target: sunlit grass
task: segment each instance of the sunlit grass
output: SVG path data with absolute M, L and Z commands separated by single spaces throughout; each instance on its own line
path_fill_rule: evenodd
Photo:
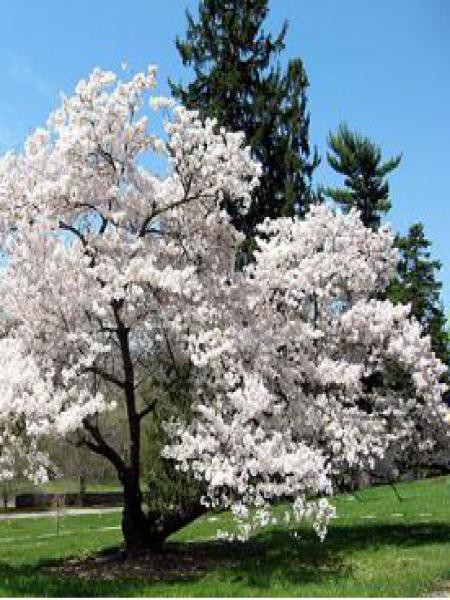
M 228 514 L 205 515 L 174 536 L 171 542 L 175 552 L 186 553 L 194 542 L 218 558 L 218 568 L 177 581 L 83 581 L 44 573 L 43 564 L 73 556 L 86 556 L 96 551 L 121 544 L 120 513 L 79 516 L 64 516 L 60 519 L 58 536 L 56 519 L 51 517 L 0 522 L 0 594 L 10 596 L 50 595 L 63 596 L 97 595 L 196 596 L 417 596 L 439 587 L 443 581 L 450 578 L 450 476 L 398 485 L 401 502 L 389 486 L 370 488 L 353 495 L 336 497 L 337 518 L 332 522 L 325 542 L 320 543 L 308 526 L 302 527 L 296 539 L 286 528 L 276 527 L 262 533 L 245 544 L 228 545 L 214 541 L 217 528 L 225 528 L 230 518 Z

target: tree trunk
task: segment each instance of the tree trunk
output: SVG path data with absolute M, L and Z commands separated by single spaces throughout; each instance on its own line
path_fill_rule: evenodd
M 152 404 L 138 412 L 136 402 L 136 388 L 133 362 L 129 340 L 129 329 L 122 320 L 121 315 L 123 300 L 113 300 L 112 305 L 117 325 L 117 334 L 122 356 L 124 380 L 112 379 L 123 391 L 127 414 L 129 435 L 129 460 L 128 464 L 103 437 L 97 424 L 85 419 L 82 423 L 91 436 L 92 440 L 84 440 L 85 445 L 106 458 L 114 465 L 124 490 L 124 506 L 122 518 L 122 529 L 127 555 L 134 555 L 146 551 L 160 551 L 164 540 L 172 533 L 197 517 L 204 510 L 200 503 L 169 513 L 153 512 L 147 515 L 142 508 L 142 493 L 140 487 L 141 459 L 141 420 L 154 409 Z
M 122 530 L 127 554 L 133 555 L 146 550 L 160 550 L 161 543 L 156 544 L 151 533 L 151 529 L 149 520 L 142 507 L 142 493 L 140 489 L 139 478 L 128 471 L 124 476 L 122 481 L 124 490 L 124 505 L 122 517 Z
M 160 552 L 166 538 L 203 514 L 205 509 L 198 500 L 194 501 L 190 505 L 176 510 L 164 512 L 154 511 L 146 515 L 142 506 L 142 493 L 140 489 L 139 480 L 128 470 L 122 480 L 124 488 L 124 507 L 122 517 L 122 530 L 124 538 L 126 552 L 130 557 L 146 551 Z

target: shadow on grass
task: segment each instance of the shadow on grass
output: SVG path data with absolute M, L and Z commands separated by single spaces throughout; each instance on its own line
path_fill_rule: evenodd
M 206 573 L 216 572 L 219 580 L 234 584 L 241 590 L 246 587 L 268 591 L 275 581 L 297 586 L 312 583 L 318 584 L 351 576 L 350 555 L 356 551 L 368 548 L 378 549 L 385 547 L 409 548 L 432 544 L 442 544 L 450 541 L 450 526 L 445 523 L 429 523 L 425 524 L 369 524 L 348 526 L 333 524 L 325 541 L 321 544 L 312 531 L 302 531 L 298 540 L 285 530 L 275 530 L 262 533 L 245 544 L 216 542 L 182 543 L 169 542 L 165 551 L 157 560 L 163 565 L 167 559 L 171 565 L 179 558 L 178 576 L 174 571 L 164 574 L 164 569 L 160 569 L 157 577 L 152 577 L 152 558 L 148 564 L 150 568 L 143 570 L 144 576 L 134 577 L 128 573 L 136 567 L 127 561 L 109 562 L 111 581 L 97 575 L 95 570 L 84 579 L 56 572 L 49 574 L 44 571 L 50 563 L 41 563 L 36 567 L 24 566 L 14 567 L 0 563 L 0 593 L 9 595 L 32 596 L 129 596 L 139 594 L 145 587 L 151 595 L 151 584 L 166 584 L 169 594 L 171 584 L 176 584 L 178 593 L 190 594 L 189 586 L 196 582 L 200 582 Z M 201 561 L 201 557 L 208 557 L 203 568 L 186 570 L 182 567 L 193 561 Z M 64 567 L 69 561 L 51 562 L 53 568 Z M 128 572 L 121 576 L 121 563 Z M 198 585 L 193 593 L 199 594 Z M 87 572 L 90 562 L 86 560 Z
M 30 597 L 34 596 L 47 597 L 72 597 L 107 596 L 111 597 L 120 596 L 128 596 L 136 594 L 143 585 L 139 582 L 99 582 L 78 580 L 73 578 L 61 578 L 55 575 L 42 574 L 39 568 L 31 568 L 27 566 L 13 567 L 0 563 L 0 596 L 19 596 Z
M 411 548 L 434 544 L 442 544 L 450 542 L 450 525 L 446 523 L 435 523 L 429 524 L 396 524 L 392 525 L 374 524 L 331 526 L 323 544 L 312 531 L 301 531 L 297 540 L 285 530 L 278 530 L 262 533 L 249 542 L 236 548 L 233 555 L 236 565 L 232 576 L 235 581 L 245 582 L 249 587 L 269 589 L 274 581 L 282 581 L 296 586 L 311 583 L 318 584 L 351 576 L 352 570 L 349 558 L 355 552 L 369 548 L 375 550 L 391 547 L 402 548 Z M 218 552 L 225 551 L 217 548 Z

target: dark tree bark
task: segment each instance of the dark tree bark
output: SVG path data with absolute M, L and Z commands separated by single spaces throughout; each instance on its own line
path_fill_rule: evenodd
M 146 549 L 159 550 L 162 543 L 157 543 L 152 538 L 149 519 L 145 513 L 142 506 L 142 494 L 140 487 L 138 474 L 126 468 L 122 481 L 124 493 L 124 505 L 122 517 L 122 530 L 126 549 L 128 553 L 134 554 Z
M 123 390 L 125 398 L 128 419 L 130 464 L 125 467 L 119 477 L 124 487 L 124 508 L 122 520 L 122 528 L 127 552 L 134 553 L 146 549 L 150 549 L 155 545 L 150 534 L 149 521 L 142 508 L 142 493 L 140 488 L 141 460 L 141 415 L 137 412 L 136 401 L 134 369 L 129 346 L 129 329 L 123 324 L 120 313 L 122 302 L 112 302 L 117 325 L 117 333 L 122 357 L 124 376 Z
M 198 501 L 194 501 L 189 505 L 170 512 L 153 511 L 146 514 L 142 507 L 142 495 L 138 479 L 135 474 L 127 470 L 123 479 L 124 495 L 124 508 L 122 518 L 122 529 L 127 553 L 133 555 L 148 550 L 155 552 L 161 551 L 164 541 L 173 533 L 177 531 L 204 513 L 206 509 Z
M 122 518 L 122 528 L 126 553 L 131 556 L 146 551 L 159 552 L 166 538 L 202 514 L 205 510 L 198 500 L 194 500 L 188 505 L 168 513 L 155 511 L 146 514 L 143 507 L 143 497 L 140 485 L 141 467 L 141 421 L 154 410 L 154 404 L 150 404 L 138 411 L 137 404 L 134 367 L 129 344 L 129 331 L 121 319 L 122 301 L 113 301 L 112 305 L 116 322 L 115 334 L 119 343 L 123 369 L 123 379 L 119 379 L 115 374 L 106 372 L 98 367 L 90 368 L 92 373 L 120 389 L 126 408 L 129 441 L 127 457 L 123 458 L 119 453 L 104 437 L 95 419 L 89 418 L 84 419 L 83 423 L 87 436 L 81 439 L 79 443 L 84 445 L 111 462 L 123 487 L 124 503 Z
M 85 430 L 89 433 L 90 439 L 84 438 L 79 442 L 111 462 L 116 470 L 118 478 L 123 487 L 124 497 L 124 503 L 122 517 L 122 529 L 126 553 L 131 556 L 147 551 L 157 552 L 161 551 L 164 542 L 169 536 L 200 516 L 206 511 L 205 507 L 196 499 L 191 500 L 189 505 L 184 506 L 170 512 L 153 511 L 146 513 L 143 507 L 143 497 L 140 485 L 140 460 L 135 462 L 134 466 L 127 465 L 114 448 L 113 449 L 103 437 L 97 425 L 85 418 L 84 423 Z

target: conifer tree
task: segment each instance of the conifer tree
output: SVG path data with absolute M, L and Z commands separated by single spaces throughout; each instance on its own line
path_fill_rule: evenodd
M 398 236 L 396 242 L 400 255 L 398 267 L 398 277 L 391 285 L 388 291 L 388 296 L 394 303 L 411 304 L 411 314 L 418 320 L 426 334 L 430 335 L 433 350 L 444 363 L 450 364 L 450 350 L 445 316 L 440 297 L 442 285 L 438 280 L 436 276 L 441 267 L 440 261 L 433 259 L 429 250 L 431 244 L 425 237 L 423 223 L 416 223 L 411 226 L 406 236 Z
M 383 163 L 381 149 L 368 138 L 350 130 L 345 124 L 340 124 L 337 133 L 328 135 L 328 143 L 330 150 L 327 154 L 327 159 L 331 167 L 338 173 L 343 175 L 345 188 L 327 188 L 324 192 L 346 211 L 355 208 L 359 209 L 363 223 L 368 227 L 375 229 L 380 225 L 381 215 L 388 212 L 391 206 L 389 195 L 389 185 L 385 177 L 399 166 L 401 155 L 391 158 Z
M 345 188 L 327 188 L 324 193 L 330 197 L 346 211 L 352 208 L 359 208 L 364 225 L 375 229 L 379 227 L 382 215 L 387 213 L 391 206 L 388 182 L 385 177 L 399 166 L 401 154 L 383 162 L 381 148 L 368 138 L 351 130 L 343 123 L 335 134 L 330 134 L 328 140 L 330 150 L 327 154 L 327 160 L 333 169 L 344 176 Z M 397 277 L 388 290 L 387 295 L 394 303 L 411 303 L 411 313 L 421 324 L 425 333 L 431 336 L 433 350 L 444 363 L 449 364 L 450 354 L 446 321 L 440 297 L 441 284 L 435 277 L 441 266 L 440 262 L 432 259 L 429 251 L 430 243 L 425 237 L 422 223 L 411 225 L 406 237 L 397 236 L 396 243 L 400 256 Z
M 185 40 L 177 38 L 176 45 L 184 65 L 193 68 L 194 80 L 186 86 L 170 82 L 173 95 L 190 109 L 198 109 L 201 116 L 217 118 L 218 124 L 234 131 L 243 131 L 255 157 L 262 163 L 263 175 L 259 189 L 255 192 L 248 212 L 243 214 L 234 206 L 226 205 L 234 225 L 250 239 L 254 234 L 256 225 L 267 218 L 304 213 L 313 199 L 311 187 L 312 175 L 319 162 L 317 151 L 310 148 L 309 139 L 310 118 L 307 109 L 307 91 L 309 84 L 302 61 L 298 58 L 289 61 L 285 70 L 277 60 L 285 46 L 286 21 L 277 37 L 265 32 L 263 26 L 268 13 L 268 0 L 200 0 L 198 21 L 187 11 L 188 26 Z

